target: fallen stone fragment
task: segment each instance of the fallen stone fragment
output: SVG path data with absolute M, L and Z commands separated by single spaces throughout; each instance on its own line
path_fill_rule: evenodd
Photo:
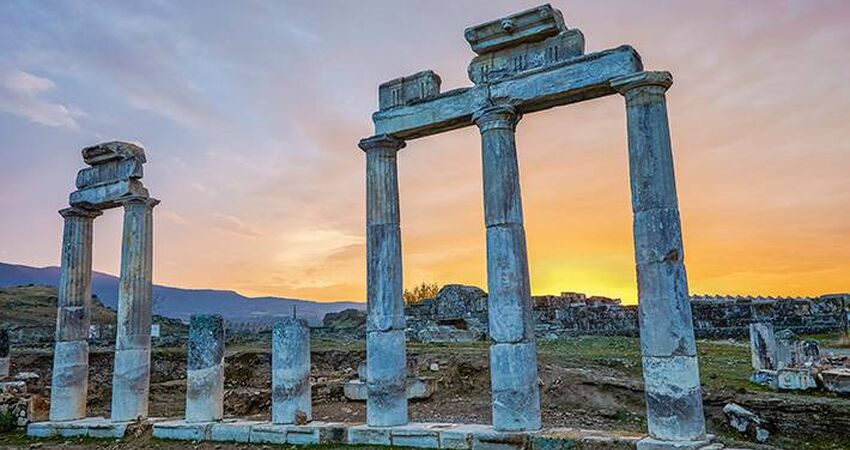
M 838 368 L 821 371 L 818 376 L 822 384 L 827 391 L 843 394 L 850 394 L 850 368 Z
M 765 421 L 752 412 L 735 403 L 729 403 L 724 406 L 723 411 L 727 418 L 730 426 L 748 437 L 760 443 L 764 443 L 769 439 L 770 433 L 765 426 Z

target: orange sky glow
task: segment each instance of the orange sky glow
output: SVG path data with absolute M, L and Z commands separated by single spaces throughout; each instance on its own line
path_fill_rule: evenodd
M 0 97 L 0 218 L 0 262 L 55 266 L 59 258 L 62 208 L 81 162 L 78 149 L 102 140 L 117 138 L 142 141 L 148 152 L 145 183 L 162 203 L 155 211 L 155 283 L 183 287 L 229 289 L 251 296 L 271 295 L 319 300 L 365 300 L 365 159 L 356 141 L 371 134 L 370 113 L 376 108 L 378 83 L 431 67 L 443 78 L 443 90 L 469 85 L 465 70 L 473 55 L 463 38 L 463 28 L 539 3 L 478 0 L 468 2 L 278 2 L 202 12 L 198 28 L 180 26 L 180 11 L 124 11 L 112 4 L 101 17 L 79 19 L 90 25 L 115 17 L 129 21 L 114 49 L 86 50 L 90 67 L 61 66 L 50 57 L 82 37 L 67 29 L 43 39 L 27 35 L 0 48 L 8 63 Z M 690 292 L 695 294 L 812 295 L 850 291 L 850 45 L 850 3 L 841 1 L 690 2 L 554 1 L 569 25 L 585 32 L 588 53 L 629 43 L 639 51 L 648 70 L 670 70 L 674 78 L 668 101 Z M 581 291 L 636 302 L 624 102 L 615 96 L 528 115 L 518 124 L 517 139 L 533 294 Z M 424 282 L 487 285 L 479 134 L 474 127 L 409 142 L 399 157 L 405 287 Z M 112 211 L 96 222 L 95 270 L 118 273 L 121 212 Z M 70 114 L 51 121 L 22 105 L 21 72 L 51 82 L 35 99 L 64 106 Z M 96 51 L 128 54 L 163 62 L 164 72 L 142 76 L 98 70 L 112 61 Z M 235 22 L 217 33 L 233 36 L 233 43 L 202 34 L 231 17 Z

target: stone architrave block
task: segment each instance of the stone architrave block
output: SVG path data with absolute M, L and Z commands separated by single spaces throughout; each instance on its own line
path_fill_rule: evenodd
M 539 41 L 566 31 L 566 27 L 561 12 L 547 4 L 465 29 L 464 35 L 474 52 L 480 55 L 485 53 L 515 46 L 525 43 Z
M 436 73 L 430 70 L 425 70 L 409 76 L 397 78 L 381 84 L 379 87 L 379 109 L 383 110 L 398 106 L 402 106 L 435 97 L 440 94 L 441 79 Z
M 83 189 L 120 180 L 139 179 L 143 178 L 143 161 L 136 159 L 127 159 L 125 160 L 115 160 L 100 164 L 80 170 L 77 175 L 75 184 L 78 189 Z
M 485 53 L 473 59 L 468 68 L 468 74 L 471 81 L 475 84 L 479 84 L 497 81 L 515 76 L 525 71 L 538 70 L 584 54 L 585 42 L 583 34 L 578 29 L 571 29 L 542 41 L 523 44 L 498 51 Z
M 752 366 L 755 372 L 764 371 L 772 371 L 777 369 L 776 352 L 776 343 L 774 327 L 771 323 L 763 322 L 755 322 L 750 324 L 749 328 L 750 332 L 750 342 Z
M 536 352 L 536 346 L 533 342 L 510 344 L 493 344 L 490 349 L 490 360 L 491 384 L 493 411 L 493 427 L 498 430 L 535 430 L 540 428 L 540 406 Z
M 109 183 L 97 185 L 76 191 L 72 192 L 69 197 L 69 203 L 75 207 L 102 209 L 117 206 L 123 199 L 131 197 L 149 197 L 149 191 L 136 179 L 130 179 L 126 180 L 120 180 Z
M 645 390 L 648 414 L 655 416 L 648 418 L 651 435 L 658 439 L 665 439 L 671 441 L 681 441 L 683 436 L 693 436 L 704 437 L 705 419 L 702 413 L 702 395 L 697 358 L 692 356 L 659 357 L 645 356 L 642 358 Z
M 525 238 L 523 227 L 518 225 L 488 227 L 487 233 L 488 285 L 489 290 L 488 301 L 488 317 L 490 338 L 499 343 L 511 343 L 526 342 L 534 339 L 534 320 L 531 301 Z

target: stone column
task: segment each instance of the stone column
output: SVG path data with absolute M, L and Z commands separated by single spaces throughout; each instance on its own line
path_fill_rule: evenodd
M 88 337 L 90 321 L 92 264 L 93 219 L 103 213 L 71 206 L 59 212 L 65 219 L 61 260 L 61 273 L 58 291 L 58 303 L 56 336 L 51 387 L 51 397 L 49 417 L 50 421 L 69 421 L 85 417 L 88 381 Z
M 189 423 L 219 421 L 223 416 L 225 332 L 223 318 L 219 315 L 193 315 L 190 319 L 188 350 L 187 396 L 186 403 L 185 421 Z
M 9 335 L 7 329 L 0 329 L 0 380 L 7 378 L 10 372 L 10 350 Z
M 511 106 L 500 105 L 486 108 L 474 114 L 473 119 L 481 131 L 487 256 L 489 334 L 493 342 L 490 349 L 490 357 L 493 427 L 498 430 L 513 431 L 535 430 L 541 428 L 541 420 L 534 330 L 526 244 L 522 210 L 518 164 L 515 139 L 515 129 L 520 117 Z
M 367 277 L 367 422 L 369 426 L 382 427 L 404 425 L 408 420 L 408 412 L 405 383 L 406 371 L 405 325 L 402 282 L 402 262 L 397 164 L 397 151 L 404 147 L 404 142 L 386 135 L 382 135 L 361 140 L 359 145 L 367 154 Z
M 681 230 L 665 95 L 673 80 L 669 72 L 644 72 L 613 80 L 611 85 L 626 97 L 630 175 L 634 221 L 634 239 L 639 302 L 640 333 L 649 437 L 639 445 L 639 449 L 696 448 L 706 444 L 706 433 L 692 316 L 685 269 Z
M 273 329 L 272 352 L 272 421 L 276 424 L 303 424 L 312 420 L 311 406 L 310 359 L 310 332 L 307 323 L 303 320 L 295 318 L 285 318 L 277 323 Z
M 150 373 L 150 362 L 152 310 L 152 209 L 160 202 L 156 199 L 141 197 L 134 197 L 123 202 L 124 210 L 124 224 L 122 244 L 116 341 L 112 391 L 112 404 L 111 419 L 116 422 L 130 421 L 147 418 L 148 414 Z

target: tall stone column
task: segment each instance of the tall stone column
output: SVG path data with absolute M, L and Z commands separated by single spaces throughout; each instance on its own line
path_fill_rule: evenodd
M 634 221 L 634 241 L 639 301 L 640 333 L 649 438 L 641 442 L 640 449 L 699 448 L 707 441 L 691 308 L 683 259 L 683 247 L 665 94 L 673 82 L 669 72 L 643 72 L 614 80 L 611 85 L 626 97 L 630 175 Z
M 147 418 L 149 401 L 152 304 L 152 209 L 160 202 L 155 199 L 143 197 L 134 197 L 123 201 L 124 214 L 116 341 L 112 390 L 112 420 L 116 422 L 130 421 Z
M 85 417 L 88 381 L 88 337 L 90 321 L 93 231 L 93 219 L 103 213 L 75 207 L 71 207 L 59 211 L 64 218 L 63 245 L 61 259 L 61 272 L 58 294 L 57 324 L 51 387 L 51 398 L 49 416 L 50 421 L 69 421 Z
M 381 427 L 404 425 L 408 420 L 408 409 L 406 393 L 406 366 L 405 325 L 402 280 L 402 261 L 397 164 L 397 151 L 404 147 L 404 142 L 386 135 L 382 135 L 361 140 L 359 145 L 367 154 L 367 373 L 367 425 Z
M 273 328 L 272 353 L 272 421 L 276 424 L 303 424 L 312 420 L 310 370 L 310 330 L 305 320 L 294 318 L 284 318 Z
M 512 431 L 535 430 L 541 428 L 541 419 L 536 356 L 536 350 L 528 265 L 515 137 L 515 129 L 520 117 L 511 106 L 499 105 L 486 108 L 474 114 L 473 119 L 480 130 L 482 138 L 482 149 L 485 225 L 486 223 L 489 333 L 493 343 L 490 349 L 490 357 L 493 427 L 498 430 Z
M 225 335 L 223 318 L 219 315 L 193 315 L 190 319 L 189 338 L 187 356 L 187 391 L 185 421 L 190 423 L 201 422 L 208 422 L 221 420 L 223 416 Z

